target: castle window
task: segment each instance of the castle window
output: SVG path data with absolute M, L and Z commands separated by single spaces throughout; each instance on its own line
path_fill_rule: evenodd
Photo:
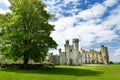
M 70 52 L 72 52 L 72 49 L 70 49 Z

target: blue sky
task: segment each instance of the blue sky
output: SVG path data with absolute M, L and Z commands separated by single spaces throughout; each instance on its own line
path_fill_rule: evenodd
M 58 48 L 62 48 L 63 52 L 64 50 L 64 44 L 66 39 L 69 39 L 71 44 L 73 38 L 78 38 L 79 40 L 79 44 L 80 48 L 87 49 L 94 49 L 99 50 L 100 45 L 104 45 L 108 47 L 109 51 L 109 53 L 110 61 L 119 62 L 120 62 L 120 4 L 120 0 L 41 0 L 48 6 L 45 8 L 49 13 L 57 15 L 55 16 L 57 17 L 50 21 L 50 24 L 54 24 L 55 26 L 55 30 L 56 31 L 52 32 L 51 36 L 58 44 L 59 45 Z M 9 2 L 6 0 L 0 0 L 0 13 L 5 14 L 6 12 L 10 12 L 9 8 L 8 10 Z M 55 50 L 51 50 L 55 53 L 59 53 Z

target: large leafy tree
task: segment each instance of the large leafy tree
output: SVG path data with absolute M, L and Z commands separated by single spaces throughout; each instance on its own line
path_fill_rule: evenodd
M 48 23 L 49 20 L 52 19 L 53 15 L 51 15 L 44 10 L 44 9 L 46 6 L 39 0 L 9 0 L 9 1 L 11 5 L 10 7 L 11 13 L 8 13 L 4 15 L 0 15 L 0 30 L 1 30 L 0 34 L 2 37 L 2 54 L 6 57 L 12 59 L 16 61 L 19 59 L 23 59 L 24 63 L 24 64 L 28 64 L 29 59 L 31 59 L 35 61 L 39 61 L 44 58 L 47 54 L 49 49 L 51 48 L 55 48 L 57 45 L 55 41 L 50 37 L 50 33 L 54 30 L 54 26 Z

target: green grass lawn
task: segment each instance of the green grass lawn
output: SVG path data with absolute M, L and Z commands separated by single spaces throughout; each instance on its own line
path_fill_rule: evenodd
M 0 69 L 0 80 L 120 80 L 120 65 L 108 65 L 106 66 L 57 66 L 54 68 L 45 69 L 41 70 L 21 70 L 19 69 L 20 70 L 16 69 L 18 70 L 14 69 Z

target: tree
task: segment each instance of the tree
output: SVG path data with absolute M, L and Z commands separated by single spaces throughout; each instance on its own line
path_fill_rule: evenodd
M 114 62 L 112 61 L 110 61 L 109 64 L 114 64 Z
M 57 45 L 55 41 L 50 37 L 50 33 L 54 30 L 54 26 L 48 23 L 50 22 L 48 22 L 51 18 L 52 20 L 53 15 L 51 15 L 44 10 L 44 9 L 46 6 L 39 0 L 9 0 L 10 4 L 11 4 L 10 9 L 12 12 L 4 15 L 0 15 L 0 17 L 4 17 L 0 19 L 1 30 L 2 42 L 2 54 L 7 58 L 8 58 L 12 59 L 16 61 L 19 59 L 23 59 L 24 63 L 24 64 L 28 64 L 29 59 L 31 59 L 35 61 L 39 61 L 44 58 L 47 54 L 49 49 L 52 48 L 56 48 Z

